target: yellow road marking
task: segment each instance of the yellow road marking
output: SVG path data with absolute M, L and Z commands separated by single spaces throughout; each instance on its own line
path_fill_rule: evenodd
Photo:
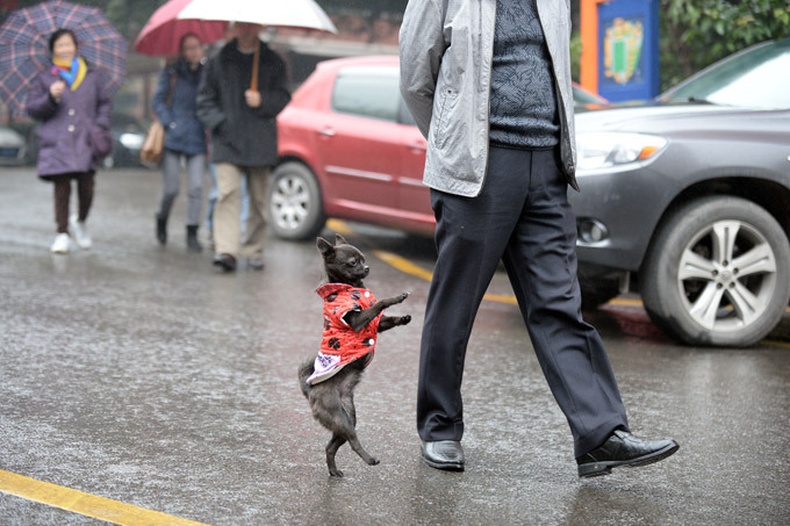
M 390 252 L 377 250 L 373 252 L 375 256 L 389 264 L 393 267 L 405 273 L 422 279 L 430 282 L 432 278 L 432 272 L 422 268 L 408 260 Z M 517 305 L 517 298 L 513 295 L 485 294 L 484 300 L 515 305 Z
M 389 252 L 378 250 L 374 250 L 374 255 L 402 272 L 422 279 L 428 281 L 432 281 L 432 272 L 423 268 L 400 256 Z
M 432 272 L 423 268 L 404 258 L 395 254 L 380 250 L 376 250 L 372 253 L 377 257 L 403 273 L 417 277 L 426 281 L 431 281 L 432 277 Z M 622 298 L 613 298 L 606 305 L 636 307 L 643 308 L 643 303 L 640 299 Z M 517 305 L 517 301 L 514 295 L 486 294 L 483 299 L 485 300 L 513 305 Z M 331 219 L 328 224 L 330 228 L 344 235 L 352 235 L 353 231 L 346 222 L 339 220 Z M 774 340 L 762 340 L 762 343 L 785 348 L 790 347 L 790 343 Z M 790 305 L 786 310 L 790 314 Z
M 406 259 L 391 253 L 383 251 L 373 251 L 375 255 L 397 269 L 407 274 L 418 277 L 427 281 L 431 281 L 432 277 L 432 273 L 414 264 L 410 261 Z M 349 236 L 354 233 L 353 229 L 344 221 L 336 219 L 328 219 L 327 226 L 331 229 L 345 236 Z M 607 304 L 626 306 L 631 306 L 642 307 L 643 303 L 640 299 L 614 298 Z M 517 304 L 515 296 L 509 295 L 487 295 L 483 298 L 510 304 Z M 790 313 L 790 306 L 788 306 L 786 312 Z
M 330 218 L 327 222 L 326 226 L 330 229 L 344 236 L 349 236 L 353 234 L 353 231 L 349 225 L 344 221 L 339 220 Z
M 431 281 L 432 277 L 432 273 L 404 258 L 386 251 L 377 250 L 372 253 L 377 257 L 390 265 L 400 271 L 427 281 Z M 606 305 L 636 307 L 643 308 L 643 303 L 640 299 L 622 298 L 613 298 Z M 517 298 L 513 295 L 485 294 L 484 300 L 514 305 L 517 305 Z M 790 343 L 774 340 L 762 340 L 762 343 L 777 347 L 790 348 Z M 790 307 L 788 307 L 786 312 L 790 313 Z
M 0 491 L 12 495 L 28 500 L 120 525 L 195 526 L 208 526 L 201 523 L 173 516 L 72 489 L 41 481 L 6 471 L 0 470 Z
M 400 271 L 427 281 L 431 281 L 432 277 L 432 273 L 425 269 L 398 255 L 389 252 L 378 250 L 374 250 L 373 254 L 393 267 Z M 506 304 L 517 305 L 517 300 L 514 295 L 492 294 L 485 294 L 484 300 Z M 609 303 L 614 304 L 634 306 L 641 306 L 642 302 L 638 300 L 628 299 L 614 299 Z

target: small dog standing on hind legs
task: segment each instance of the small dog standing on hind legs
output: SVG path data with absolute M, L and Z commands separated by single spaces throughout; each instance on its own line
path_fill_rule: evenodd
M 317 293 L 324 299 L 324 318 L 321 348 L 317 357 L 302 364 L 298 373 L 301 390 L 309 402 L 314 418 L 333 434 L 326 448 L 326 460 L 331 477 L 342 477 L 343 473 L 336 466 L 335 456 L 339 448 L 347 442 L 358 455 L 370 466 L 380 463 L 361 446 L 356 432 L 356 415 L 353 397 L 354 389 L 361 379 L 363 371 L 373 358 L 377 333 L 409 323 L 412 319 L 409 315 L 394 317 L 383 315 L 384 309 L 402 302 L 408 297 L 408 293 L 377 301 L 372 292 L 364 288 L 363 280 L 370 273 L 364 255 L 337 233 L 335 245 L 318 236 L 316 243 L 323 260 L 328 282 L 318 288 Z

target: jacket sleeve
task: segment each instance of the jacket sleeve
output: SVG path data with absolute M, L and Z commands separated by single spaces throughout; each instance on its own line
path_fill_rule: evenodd
M 98 85 L 96 107 L 96 117 L 95 121 L 97 125 L 105 130 L 109 130 L 111 127 L 112 100 L 108 92 L 105 77 L 101 72 L 97 72 L 98 76 Z
M 197 116 L 207 130 L 214 132 L 227 119 L 221 104 L 217 66 L 219 55 L 210 60 L 207 64 L 199 86 L 197 98 Z
M 54 116 L 58 108 L 58 104 L 51 96 L 49 92 L 49 84 L 41 76 L 45 74 L 39 74 L 33 81 L 29 90 L 25 109 L 27 114 L 32 118 L 39 121 L 44 121 Z
M 444 53 L 448 45 L 443 31 L 445 2 L 441 0 L 410 0 L 405 11 L 399 37 L 400 69 L 400 90 L 406 104 L 412 114 L 419 129 L 424 136 L 428 136 L 432 114 L 433 102 L 439 70 Z
M 159 120 L 166 129 L 169 127 L 173 120 L 172 112 L 167 104 L 168 93 L 170 89 L 170 78 L 173 71 L 168 67 L 164 67 L 160 73 L 152 102 L 153 110 Z

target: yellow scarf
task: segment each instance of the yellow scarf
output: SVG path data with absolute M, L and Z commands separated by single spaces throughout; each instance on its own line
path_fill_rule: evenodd
M 76 57 L 73 62 L 59 60 L 57 59 L 53 59 L 53 64 L 62 72 L 61 75 L 69 85 L 71 91 L 75 91 L 79 87 L 87 72 L 87 65 L 82 57 Z M 76 61 L 76 69 L 74 66 Z

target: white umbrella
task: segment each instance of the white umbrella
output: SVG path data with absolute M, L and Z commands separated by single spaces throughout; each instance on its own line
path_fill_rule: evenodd
M 316 30 L 337 33 L 337 29 L 322 8 L 313 0 L 193 0 L 178 14 L 177 19 L 194 19 L 251 23 L 266 26 L 299 28 Z

